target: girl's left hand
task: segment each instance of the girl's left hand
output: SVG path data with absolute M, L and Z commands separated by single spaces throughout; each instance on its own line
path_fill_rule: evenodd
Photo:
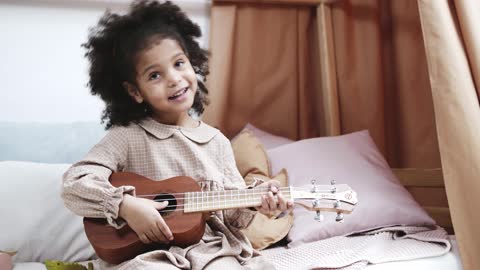
M 283 216 L 289 212 L 293 209 L 293 201 L 286 200 L 283 195 L 279 188 L 281 184 L 276 180 L 270 180 L 259 185 L 254 188 L 265 188 L 267 187 L 269 191 L 264 195 L 262 195 L 262 205 L 255 208 L 260 212 L 265 215 L 270 216 L 274 215 L 278 210 L 283 211 L 279 216 Z

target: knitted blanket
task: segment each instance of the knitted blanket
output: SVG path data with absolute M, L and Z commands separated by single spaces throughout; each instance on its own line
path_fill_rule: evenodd
M 407 260 L 438 256 L 444 255 L 450 251 L 451 245 L 448 239 L 448 235 L 444 229 L 440 227 L 432 227 L 394 226 L 370 231 L 348 236 L 335 237 L 302 245 L 291 249 L 281 248 L 268 249 L 261 252 L 269 261 L 273 263 L 278 270 L 305 269 L 337 269 L 350 270 L 363 269 L 369 263 L 373 264 L 387 262 Z

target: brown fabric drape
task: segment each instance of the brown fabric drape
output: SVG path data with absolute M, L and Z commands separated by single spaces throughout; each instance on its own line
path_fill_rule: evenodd
M 417 0 L 398 1 L 352 0 L 340 1 L 325 6 L 327 10 L 311 6 L 302 6 L 263 4 L 221 3 L 213 2 L 211 17 L 211 74 L 208 79 L 211 103 L 207 108 L 203 120 L 219 128 L 231 137 L 249 122 L 266 131 L 293 139 L 301 139 L 318 136 L 335 135 L 324 125 L 333 123 L 326 104 L 338 105 L 338 122 L 342 134 L 365 129 L 369 130 L 374 140 L 392 167 L 441 168 L 429 79 L 417 5 Z M 325 53 L 334 61 L 333 70 L 323 66 Z M 336 86 L 333 97 L 339 99 L 326 101 L 325 90 L 331 90 Z M 325 22 L 330 22 L 331 32 L 326 34 L 322 28 Z M 334 73 L 333 85 L 325 82 Z
M 354 0 L 350 1 L 341 1 L 332 5 L 333 15 L 333 27 L 337 72 L 337 79 L 339 96 L 342 134 L 364 129 L 368 129 L 377 145 L 387 158 L 391 167 L 441 168 L 436 132 L 433 107 L 417 4 L 415 0 L 399 1 Z
M 453 1 L 439 0 L 419 0 L 419 9 L 422 21 L 422 25 L 433 97 L 445 184 L 453 222 L 464 269 L 468 270 L 478 269 L 480 262 L 480 215 L 477 198 L 480 193 L 480 107 L 479 103 L 480 73 L 479 67 L 480 63 L 480 20 L 478 16 L 480 9 L 480 2 L 473 0 L 457 0 Z
M 211 74 L 207 81 L 210 92 L 211 103 L 206 109 L 202 120 L 219 128 L 229 137 L 233 136 L 247 124 L 251 123 L 258 127 L 294 139 L 316 136 L 317 130 L 314 121 L 313 105 L 315 92 L 316 60 L 312 47 L 316 44 L 315 33 L 315 11 L 308 7 L 300 7 L 269 5 L 250 5 L 214 4 L 211 13 Z

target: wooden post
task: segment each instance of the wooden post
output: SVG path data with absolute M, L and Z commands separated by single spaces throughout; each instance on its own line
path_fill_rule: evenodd
M 318 44 L 319 46 L 319 59 L 321 71 L 321 90 L 323 102 L 324 115 L 323 119 L 325 127 L 326 136 L 335 136 L 341 134 L 340 125 L 339 98 L 338 96 L 337 81 L 335 57 L 335 52 L 333 38 L 333 33 L 331 8 L 328 4 L 320 3 L 317 7 Z

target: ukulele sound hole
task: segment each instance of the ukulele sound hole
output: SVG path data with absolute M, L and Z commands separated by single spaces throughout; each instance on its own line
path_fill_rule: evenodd
M 166 208 L 159 210 L 159 213 L 163 216 L 169 215 L 175 211 L 177 207 L 177 202 L 176 198 L 172 195 L 168 194 L 159 194 L 153 199 L 158 202 L 168 201 L 168 205 Z

